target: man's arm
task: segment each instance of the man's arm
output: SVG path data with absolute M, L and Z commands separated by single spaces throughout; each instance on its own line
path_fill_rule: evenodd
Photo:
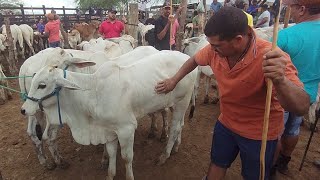
M 258 27 L 263 24 L 267 22 L 269 19 L 268 17 L 264 17 L 261 21 L 261 22 L 256 24 L 256 27 Z
M 191 57 L 190 59 L 186 61 L 176 74 L 171 78 L 158 83 L 155 88 L 155 91 L 160 94 L 163 93 L 167 93 L 173 90 L 178 82 L 182 79 L 189 73 L 195 69 L 198 65 L 195 60 L 195 57 Z
M 290 80 L 288 74 L 286 77 L 286 68 L 292 68 L 287 66 L 287 60 L 283 53 L 280 49 L 276 49 L 276 50 L 268 52 L 264 57 L 263 66 L 263 71 L 266 78 L 270 78 L 274 85 L 277 95 L 277 97 L 282 107 L 286 110 L 290 112 L 296 113 L 298 115 L 303 115 L 307 113 L 309 108 L 310 102 L 310 98 L 308 94 L 302 88 L 295 84 Z M 293 75 L 297 82 L 299 78 L 291 72 L 291 79 Z M 294 70 L 290 71 L 294 73 Z M 290 65 L 294 68 L 292 64 Z
M 168 21 L 164 28 L 160 31 L 161 32 L 157 34 L 157 38 L 160 40 L 162 40 L 165 36 L 170 26 L 170 21 Z M 156 22 L 158 23 L 155 25 L 158 25 L 158 29 L 160 25 L 160 22 Z

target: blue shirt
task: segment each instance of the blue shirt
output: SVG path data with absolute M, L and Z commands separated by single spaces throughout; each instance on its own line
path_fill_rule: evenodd
M 41 33 L 43 33 L 45 29 L 45 25 L 41 23 L 38 23 L 37 26 L 37 30 Z
M 217 4 L 211 3 L 210 8 L 212 10 L 216 13 L 217 12 L 222 8 L 222 4 L 219 2 L 215 3 Z
M 250 5 L 247 11 L 247 13 L 252 14 L 253 14 L 257 13 L 259 6 L 258 5 L 254 6 L 255 5 Z
M 316 101 L 316 98 L 318 89 L 318 85 L 320 81 L 320 21 L 310 21 L 308 22 L 303 22 L 295 25 L 289 28 L 284 29 L 279 32 L 278 41 L 278 46 L 284 51 L 289 54 L 291 58 L 293 63 L 297 69 L 300 80 L 304 83 L 305 91 L 309 94 L 311 102 L 312 103 Z

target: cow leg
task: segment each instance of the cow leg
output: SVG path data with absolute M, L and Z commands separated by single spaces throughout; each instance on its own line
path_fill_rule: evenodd
M 179 147 L 181 143 L 181 130 L 178 135 L 177 139 L 174 144 L 173 149 L 173 153 L 177 153 L 179 149 Z
M 109 156 L 109 162 L 108 173 L 107 180 L 113 180 L 113 179 L 116 174 L 116 161 L 117 153 L 118 139 L 116 139 L 111 142 L 107 142 L 105 146 L 108 154 Z
M 36 54 L 35 53 L 34 49 L 31 43 L 27 41 L 26 40 L 27 45 L 28 45 L 30 50 L 31 50 L 32 55 Z
M 156 117 L 155 113 L 151 113 L 147 115 L 151 118 L 151 123 L 150 134 L 149 132 L 148 138 L 152 139 L 156 137 L 155 131 L 157 131 L 156 118 Z
M 39 161 L 41 165 L 43 165 L 46 169 L 51 170 L 55 169 L 56 165 L 54 163 L 50 163 L 44 153 L 43 144 L 41 140 L 38 137 L 36 132 L 37 120 L 36 116 L 29 116 L 28 119 L 28 127 L 27 132 L 31 139 L 34 145 L 37 156 Z M 40 120 L 39 118 L 38 120 Z
M 205 95 L 204 104 L 208 104 L 209 102 L 209 97 L 208 93 L 209 95 L 209 90 L 210 78 L 206 76 L 205 89 L 206 90 Z
M 169 158 L 173 147 L 176 141 L 178 140 L 178 142 L 176 145 L 176 149 L 180 145 L 181 139 L 179 140 L 179 136 L 181 136 L 182 126 L 183 128 L 184 122 L 184 118 L 185 112 L 186 112 L 189 105 L 190 98 L 186 98 L 191 96 L 192 95 L 188 96 L 175 105 L 174 108 L 172 117 L 172 121 L 170 129 L 169 137 L 168 142 L 166 147 L 165 152 L 162 153 L 157 164 L 160 165 L 164 164 L 167 159 Z
M 124 161 L 125 161 L 126 173 L 126 180 L 134 180 L 133 172 L 132 167 L 133 155 L 133 151 L 134 137 L 135 127 L 132 125 L 127 125 L 129 126 L 125 126 L 118 131 L 118 133 L 117 133 L 121 149 L 121 155 Z M 131 120 L 128 122 L 132 122 Z
M 161 137 L 160 140 L 161 142 L 165 142 L 167 140 L 168 136 L 168 120 L 167 109 L 166 109 L 162 111 L 161 112 L 163 120 L 163 124 Z
M 14 39 L 13 44 L 14 50 L 13 48 L 14 51 L 15 59 L 17 62 L 18 58 L 17 48 L 16 45 L 17 41 L 15 40 Z
M 25 53 L 23 45 L 24 40 L 23 42 L 23 38 L 20 39 L 19 37 L 18 41 L 21 49 L 21 55 L 24 60 L 25 58 Z M 18 59 L 17 58 L 17 60 L 18 60 Z
M 48 138 L 47 142 L 49 150 L 51 153 L 52 157 L 53 157 L 55 162 L 59 168 L 64 169 L 68 168 L 69 167 L 69 163 L 64 160 L 61 156 L 58 151 L 58 148 L 56 140 L 57 140 L 57 135 L 59 127 L 55 125 L 51 125 L 48 130 Z
M 107 169 L 109 161 L 109 159 L 107 149 L 107 142 L 104 146 L 103 157 L 102 155 L 101 163 L 101 167 L 100 165 L 101 169 L 105 170 L 106 169 Z

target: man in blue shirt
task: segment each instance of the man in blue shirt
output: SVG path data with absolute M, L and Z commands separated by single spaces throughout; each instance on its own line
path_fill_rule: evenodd
M 40 19 L 37 25 L 37 29 L 42 35 L 45 29 L 45 25 L 43 23 L 43 19 Z
M 259 6 L 257 3 L 257 0 L 253 0 L 252 3 L 247 10 L 247 13 L 251 14 L 254 18 L 257 14 Z
M 291 17 L 297 24 L 289 28 L 283 30 L 279 32 L 278 45 L 281 49 L 290 55 L 293 63 L 297 69 L 299 78 L 304 84 L 304 88 L 310 97 L 311 103 L 315 103 L 318 89 L 318 85 L 320 81 L 320 34 L 319 36 L 320 28 L 320 0 L 284 0 L 284 4 L 285 4 L 291 7 Z M 291 155 L 298 141 L 299 132 L 299 128 L 302 121 L 302 117 L 298 116 L 291 112 L 285 112 L 284 118 L 285 128 L 281 138 L 281 146 L 280 153 L 273 170 L 277 169 L 281 174 L 287 174 L 288 170 L 288 164 L 291 159 Z
M 216 0 L 213 0 L 213 1 L 210 6 L 211 14 L 212 16 L 215 12 L 216 13 L 223 7 L 221 3 Z

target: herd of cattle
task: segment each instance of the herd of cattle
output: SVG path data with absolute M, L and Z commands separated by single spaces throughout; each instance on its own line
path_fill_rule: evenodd
M 59 125 L 64 124 L 68 125 L 76 142 L 83 145 L 92 145 L 105 144 L 105 148 L 102 158 L 102 163 L 105 167 L 108 162 L 108 174 L 107 179 L 113 179 L 116 173 L 116 158 L 118 143 L 120 143 L 121 155 L 125 162 L 127 179 L 134 179 L 132 168 L 133 155 L 134 133 L 137 127 L 137 121 L 147 115 L 152 119 L 150 137 L 155 137 L 154 131 L 156 115 L 162 113 L 163 125 L 161 141 L 168 140 L 164 151 L 159 158 L 158 163 L 163 165 L 169 157 L 172 151 L 177 152 L 181 141 L 181 134 L 184 123 L 184 117 L 191 102 L 189 118 L 192 118 L 201 77 L 204 73 L 206 80 L 206 92 L 205 103 L 209 101 L 208 92 L 211 86 L 210 79 L 217 86 L 212 69 L 208 66 L 200 66 L 178 83 L 174 91 L 164 95 L 155 94 L 154 88 L 157 82 L 173 76 L 186 60 L 208 44 L 205 35 L 185 39 L 183 45 L 183 52 L 164 50 L 160 51 L 149 45 L 146 34 L 155 27 L 139 24 L 138 28 L 142 38 L 143 46 L 136 47 L 136 40 L 128 35 L 124 35 L 119 38 L 107 39 L 99 38 L 97 32 L 99 25 L 92 23 L 90 24 L 78 24 L 69 34 L 69 43 L 73 49 L 51 48 L 40 48 L 39 52 L 35 51 L 35 37 L 38 33 L 29 32 L 27 25 L 12 25 L 11 29 L 14 40 L 20 42 L 23 37 L 33 55 L 24 61 L 20 69 L 19 76 L 33 76 L 33 78 L 19 78 L 19 86 L 26 100 L 22 106 L 21 113 L 28 116 L 28 127 L 27 132 L 36 147 L 36 151 L 40 164 L 49 169 L 53 169 L 57 166 L 64 168 L 69 164 L 63 159 L 58 150 L 56 141 Z M 272 36 L 272 27 L 261 29 L 255 29 L 256 35 L 269 41 Z M 50 162 L 44 152 L 42 143 L 45 139 L 54 161 Z M 172 112 L 170 129 L 168 127 L 168 111 Z M 319 107 L 319 103 L 311 106 L 311 113 Z M 0 39 L 1 40 L 6 38 L 4 27 Z M 214 103 L 218 101 L 218 93 L 215 93 Z M 0 50 L 4 49 L 0 40 Z M 2 89 L 3 93 L 11 94 Z M 313 120 L 314 114 L 309 114 Z M 39 123 L 42 130 L 37 128 Z M 7 85 L 5 81 L 0 83 Z M 0 77 L 5 75 L 1 72 Z

